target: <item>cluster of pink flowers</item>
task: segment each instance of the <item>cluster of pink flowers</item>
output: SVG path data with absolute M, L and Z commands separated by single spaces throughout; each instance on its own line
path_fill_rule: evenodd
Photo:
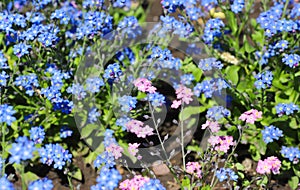
M 156 87 L 152 86 L 151 80 L 150 82 L 148 79 L 144 78 L 140 78 L 136 79 L 133 83 L 138 89 L 139 91 L 153 93 L 156 91 Z
M 153 128 L 151 128 L 147 125 L 144 127 L 143 128 L 144 123 L 140 121 L 136 120 L 130 120 L 130 121 L 125 124 L 125 125 L 127 129 L 127 131 L 131 132 L 137 135 L 137 137 L 146 138 L 146 136 L 150 136 L 154 134 L 153 132 Z
M 122 158 L 122 152 L 124 151 L 122 147 L 121 147 L 116 144 L 110 144 L 107 148 L 106 146 L 106 151 L 110 153 L 112 153 L 112 154 L 115 158 L 116 159 L 120 158 L 121 156 Z
M 142 175 L 135 175 L 137 176 L 133 176 L 135 177 L 129 180 L 130 179 L 127 179 L 120 183 L 119 188 L 122 190 L 139 190 L 144 184 L 150 180 L 150 178 L 141 176 Z
M 175 109 L 179 107 L 184 101 L 185 104 L 189 104 L 193 99 L 192 100 L 193 93 L 191 89 L 184 86 L 185 85 L 180 85 L 176 90 L 176 92 L 177 100 L 174 100 L 171 106 L 171 108 L 175 108 Z
M 197 162 L 188 162 L 186 165 L 186 172 L 190 174 L 195 174 L 198 178 L 202 178 L 202 176 L 201 165 Z
M 230 148 L 231 145 L 232 147 L 235 143 L 233 141 L 233 137 L 231 136 L 211 136 L 208 140 L 208 141 L 214 148 L 214 150 L 218 151 L 222 151 L 226 153 L 227 153 L 227 152 Z
M 141 143 L 132 143 L 134 144 L 130 143 L 127 145 L 129 145 L 128 150 L 131 155 L 136 156 L 136 155 L 138 152 L 138 148 L 140 144 Z M 138 154 L 137 158 L 140 159 L 143 157 L 139 155 Z
M 279 172 L 281 165 L 281 161 L 276 157 L 274 155 L 263 160 L 259 160 L 258 164 L 256 169 L 257 173 L 262 174 L 270 174 L 272 172 L 273 174 L 277 174 L 281 173 Z
M 258 119 L 262 118 L 262 112 L 254 109 L 251 109 L 251 110 L 244 112 L 239 118 L 240 120 L 245 121 L 246 121 L 246 123 L 254 124 L 254 122 Z
M 215 133 L 219 131 L 220 129 L 219 123 L 215 121 L 213 121 L 207 120 L 205 124 L 202 124 L 202 129 L 206 129 L 208 127 L 211 131 L 211 132 Z

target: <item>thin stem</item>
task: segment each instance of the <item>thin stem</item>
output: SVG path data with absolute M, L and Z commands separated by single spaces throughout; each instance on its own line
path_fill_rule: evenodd
M 286 11 L 287 8 L 290 0 L 286 0 L 284 8 L 281 19 L 283 19 L 285 17 Z
M 183 164 L 184 172 L 186 171 L 185 156 L 184 145 L 184 140 L 183 127 L 182 122 L 180 119 L 179 126 L 181 130 L 181 144 L 182 160 Z M 181 113 L 183 111 L 184 103 L 182 103 L 181 109 Z
M 26 190 L 26 184 L 24 178 L 25 175 L 24 168 L 25 167 L 23 163 L 20 168 L 21 168 L 21 172 L 20 170 L 21 174 L 21 176 L 22 190 Z
M 163 144 L 163 142 L 159 133 L 158 128 L 158 122 L 157 124 L 155 118 L 154 114 L 154 110 L 149 101 L 149 105 L 152 119 L 153 120 L 156 132 L 159 139 L 159 141 L 162 147 L 164 153 L 167 160 L 168 164 L 172 164 L 171 163 L 167 155 L 167 153 Z
M 68 183 L 69 185 L 71 190 L 73 190 L 74 189 L 71 179 L 69 175 L 67 175 Z
M 2 126 L 2 140 L 1 144 L 2 150 L 2 161 L 6 160 L 5 159 L 4 156 L 4 152 L 6 148 L 5 135 L 6 128 L 6 124 L 5 122 Z M 5 163 L 3 163 L 2 166 L 2 176 L 6 175 L 5 174 Z

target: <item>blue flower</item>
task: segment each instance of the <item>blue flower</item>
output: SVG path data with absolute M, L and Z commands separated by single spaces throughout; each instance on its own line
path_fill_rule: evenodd
M 37 127 L 32 127 L 29 131 L 30 135 L 30 139 L 34 141 L 35 144 L 41 144 L 45 137 L 45 132 L 43 127 L 39 126 Z
M 0 51 L 0 69 L 5 69 L 9 68 L 7 64 L 7 60 L 3 53 Z
M 0 123 L 5 123 L 10 126 L 12 123 L 12 122 L 16 121 L 16 119 L 13 115 L 17 112 L 12 108 L 14 107 L 7 105 L 9 104 L 3 104 L 1 105 L 0 106 Z
M 22 161 L 29 159 L 30 159 L 33 157 L 33 153 L 35 150 L 34 142 L 30 141 L 27 137 L 19 137 L 16 139 L 16 143 L 13 143 L 12 146 L 9 151 L 11 155 L 10 159 L 9 160 L 10 163 L 18 163 L 18 164 Z
M 198 65 L 198 67 L 204 71 L 208 71 L 214 69 L 212 68 L 222 69 L 223 65 L 221 62 L 222 61 L 219 61 L 215 58 L 212 57 L 212 58 L 201 59 Z
M 230 111 L 227 109 L 221 106 L 216 106 L 209 108 L 206 115 L 207 118 L 210 119 L 217 121 L 225 117 L 228 117 L 230 115 Z
M 14 83 L 16 86 L 20 86 L 24 88 L 26 90 L 26 94 L 30 95 L 28 96 L 33 96 L 34 91 L 34 87 L 35 88 L 39 87 L 39 84 L 38 79 L 36 74 L 32 73 L 33 74 L 30 74 L 19 76 L 15 79 Z
M 105 70 L 105 72 L 103 76 L 106 79 L 110 79 L 112 80 L 119 79 L 119 78 L 122 74 L 122 72 L 118 63 L 116 63 L 112 64 L 108 65 L 108 66 Z
M 285 103 L 280 103 L 275 106 L 276 112 L 279 116 L 281 116 L 285 114 L 288 115 L 293 114 L 295 112 L 299 111 L 299 106 L 296 105 L 292 103 L 287 104 Z
M 134 16 L 130 16 L 128 17 L 124 17 L 124 19 L 118 23 L 117 30 L 121 31 L 122 35 L 122 36 L 126 36 L 126 37 L 131 39 L 136 37 L 136 36 L 140 35 L 142 31 L 141 32 L 141 27 L 139 26 L 137 18 L 134 17 Z
M 29 184 L 28 189 L 29 190 L 38 190 L 36 189 L 43 190 L 52 190 L 54 186 L 51 180 L 50 180 L 46 178 L 42 179 L 39 179 L 34 181 Z
M 85 99 L 86 93 L 84 89 L 83 85 L 82 85 L 78 83 L 73 83 L 72 86 L 68 87 L 66 91 L 69 93 L 71 93 L 77 98 L 75 99 L 82 100 L 84 97 Z
M 123 127 L 122 128 L 122 130 L 126 130 L 126 128 L 125 124 L 131 120 L 130 118 L 126 116 L 122 116 L 122 117 L 117 119 L 116 121 L 116 125 L 119 126 Z
M 198 20 L 198 19 L 201 15 L 201 9 L 197 7 L 190 7 L 192 8 L 187 8 L 186 11 L 188 17 L 192 20 Z
M 150 179 L 149 181 L 145 183 L 141 188 L 140 186 L 140 190 L 166 190 L 165 186 L 164 188 L 163 186 L 158 179 Z
M 7 79 L 9 78 L 9 74 L 8 76 L 5 71 L 2 71 L 2 73 L 0 73 L 0 88 L 1 86 L 6 87 L 7 83 Z
M 283 156 L 284 158 L 288 158 L 289 160 L 290 161 L 294 163 L 295 164 L 297 164 L 300 158 L 300 151 L 298 147 L 290 147 L 282 146 L 282 148 L 280 152 Z
M 1 190 L 14 190 L 14 186 L 13 185 L 6 177 L 7 176 L 2 176 L 0 179 L 1 188 L 0 186 Z
M 129 112 L 131 110 L 136 107 L 137 102 L 137 98 L 135 97 L 125 95 L 121 97 L 118 100 L 120 107 L 121 105 L 121 110 L 125 112 Z
M 190 85 L 195 78 L 194 78 L 193 74 L 185 74 L 181 76 L 180 77 L 180 82 L 184 85 Z
M 47 144 L 43 147 L 38 149 L 41 159 L 40 159 L 43 164 L 47 164 L 49 166 L 53 164 L 53 167 L 58 169 L 61 170 L 62 170 L 63 166 L 65 166 L 66 162 L 71 162 L 72 155 L 68 153 L 70 152 L 69 151 L 64 149 L 63 147 L 58 144 Z
M 91 190 L 99 190 L 103 189 L 108 190 L 113 190 L 117 187 L 118 187 L 119 182 L 122 178 L 122 177 L 118 170 L 117 170 L 113 168 L 110 169 L 105 167 L 102 167 L 99 175 L 96 180 L 97 182 L 97 184 L 96 185 L 91 187 Z
M 97 108 L 93 108 L 88 114 L 88 118 L 89 122 L 94 123 L 97 121 L 97 117 L 101 116 L 100 115 L 100 113 L 99 113 Z
M 147 94 L 146 100 L 150 101 L 152 106 L 156 107 L 160 106 L 165 103 L 165 96 L 157 92 L 153 93 Z
M 104 84 L 104 83 L 102 79 L 98 77 L 90 77 L 92 78 L 88 78 L 86 81 L 86 90 L 92 93 L 96 93 L 100 92 L 100 87 L 105 85 Z
M 220 169 L 216 171 L 216 176 L 220 182 L 223 182 L 225 180 L 232 180 L 237 181 L 238 177 L 232 169 L 228 168 L 220 168 Z
M 280 139 L 278 138 L 283 136 L 283 131 L 279 129 L 272 125 L 269 126 L 264 128 L 265 129 L 261 131 L 262 133 L 264 142 L 267 143 L 273 142 L 273 140 L 276 140 Z
M 300 56 L 297 54 L 285 54 L 283 58 L 282 57 L 282 62 L 292 68 L 294 68 L 298 66 L 300 62 Z
M 31 45 L 28 45 L 24 43 L 20 43 L 15 45 L 14 44 L 13 50 L 15 55 L 20 58 L 21 57 L 24 55 L 29 54 L 29 49 L 31 49 Z
M 263 89 L 271 87 L 273 78 L 273 75 L 271 71 L 266 71 L 262 73 L 258 73 L 255 77 L 257 79 L 254 84 L 257 89 Z
M 234 0 L 232 6 L 231 4 L 231 8 L 232 12 L 237 13 L 241 12 L 244 7 L 244 0 Z
M 60 137 L 62 138 L 66 138 L 72 136 L 73 131 L 67 127 L 65 126 L 63 126 L 60 130 Z
M 211 19 L 206 22 L 204 30 L 204 34 L 202 38 L 206 44 L 212 44 L 213 41 L 215 37 L 220 37 L 222 34 L 221 30 L 225 25 L 221 19 L 217 18 L 215 19 Z

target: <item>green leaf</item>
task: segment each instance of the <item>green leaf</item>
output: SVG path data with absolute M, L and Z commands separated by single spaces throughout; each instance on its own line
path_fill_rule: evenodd
M 186 107 L 180 112 L 179 117 L 180 120 L 183 121 L 189 118 L 193 115 L 198 114 L 201 112 L 201 107 L 189 106 L 190 107 Z
M 237 169 L 237 170 L 244 171 L 244 166 L 242 164 L 238 163 L 236 163 L 235 166 Z
M 185 177 L 182 181 L 182 186 L 185 187 L 191 188 L 190 187 L 190 179 L 186 177 L 186 179 Z
M 297 176 L 293 176 L 288 182 L 288 183 L 293 190 L 297 189 L 299 182 L 299 178 Z
M 68 172 L 68 175 L 71 177 L 80 181 L 82 180 L 82 171 L 77 167 L 75 168 L 74 168 L 72 172 Z
M 226 11 L 225 13 L 226 17 L 226 19 L 228 22 L 228 24 L 232 32 L 232 35 L 235 35 L 237 31 L 238 27 L 237 29 L 237 21 L 236 17 L 234 13 L 230 11 Z
M 238 83 L 239 79 L 238 70 L 239 72 L 240 67 L 236 65 L 231 65 L 233 66 L 228 66 L 225 71 L 226 77 L 229 80 L 235 85 Z
M 296 118 L 292 118 L 289 124 L 289 126 L 293 129 L 298 129 L 299 127 L 297 123 Z

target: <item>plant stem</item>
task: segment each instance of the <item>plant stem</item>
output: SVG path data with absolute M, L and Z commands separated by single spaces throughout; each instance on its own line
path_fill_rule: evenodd
M 69 185 L 71 190 L 73 190 L 74 189 L 71 179 L 69 175 L 67 175 Z
M 24 168 L 25 167 L 24 164 L 21 164 L 21 168 L 20 166 L 21 170 L 21 176 L 22 190 L 26 190 L 26 184 L 24 178 L 25 175 Z
M 183 164 L 184 172 L 186 171 L 185 156 L 184 145 L 184 140 L 183 127 L 182 122 L 180 119 L 179 126 L 181 130 L 181 144 L 182 160 Z M 181 110 L 180 114 L 181 113 L 182 113 L 184 105 L 184 103 L 182 103 Z

